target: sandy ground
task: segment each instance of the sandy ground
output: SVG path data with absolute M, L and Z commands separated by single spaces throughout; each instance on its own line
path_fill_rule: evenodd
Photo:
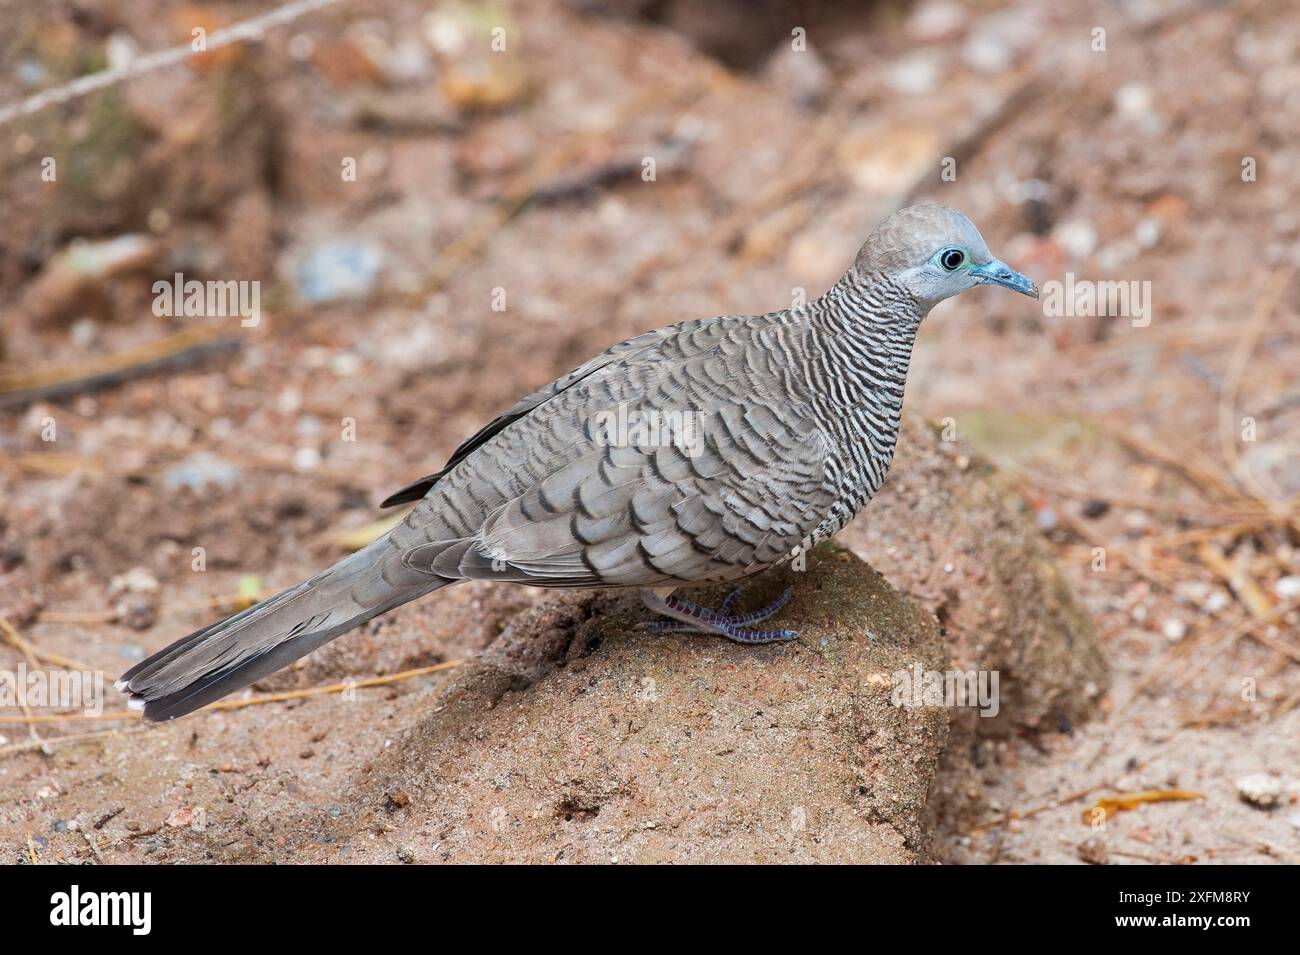
M 340 536 L 376 520 L 378 499 L 439 463 L 490 414 L 607 344 L 649 327 L 717 312 L 770 310 L 831 283 L 875 221 L 903 199 L 937 199 L 969 213 L 1001 256 L 1043 282 L 1067 275 L 1150 283 L 1150 319 L 1056 316 L 984 291 L 944 305 L 924 325 L 909 386 L 909 410 L 952 427 L 1017 483 L 1101 634 L 1114 680 L 1094 722 L 982 743 L 983 788 L 999 810 L 973 831 L 950 834 L 951 861 L 1292 862 L 1300 851 L 1296 494 L 1300 493 L 1297 283 L 1297 19 L 1290 4 L 1146 3 L 1128 12 L 1031 4 L 879 6 L 864 14 L 829 4 L 800 11 L 809 49 L 790 50 L 788 16 L 750 51 L 664 4 L 658 22 L 561 4 L 445 5 L 431 21 L 416 3 L 355 2 L 274 32 L 263 46 L 220 54 L 8 127 L 0 263 L 4 374 L 70 367 L 203 325 L 151 313 L 150 278 L 179 272 L 263 281 L 258 327 L 214 326 L 239 348 L 178 371 L 0 411 L 0 611 L 34 647 L 112 675 L 233 603 L 232 595 L 287 586 L 343 553 Z M 142 857 L 168 859 L 167 817 L 254 786 L 273 786 L 290 808 L 383 745 L 385 710 L 414 706 L 440 674 L 356 692 L 381 706 L 350 710 L 315 698 L 200 717 L 187 750 L 132 730 L 39 753 L 17 715 L 0 728 L 5 860 L 91 859 L 97 850 L 67 825 L 140 844 Z M 466 588 L 328 650 L 258 690 L 297 689 L 455 660 L 492 640 L 501 617 L 471 612 L 482 593 Z M 142 3 L 78 26 L 20 10 L 0 56 L 0 99 L 12 101 L 38 66 L 46 83 L 100 62 L 113 37 L 153 50 L 188 37 L 188 24 L 246 17 L 258 4 L 215 5 L 157 17 Z M 147 236 L 147 266 L 89 280 L 61 278 L 52 263 L 73 237 Z M 123 746 L 158 752 L 156 776 L 122 781 L 122 810 L 77 802 L 77 782 L 111 772 Z M 1188 789 L 1204 799 L 1145 805 L 1094 830 L 1079 817 L 1099 793 Z M 365 294 L 319 302 L 321 248 L 342 243 Z M 517 43 L 495 60 L 455 40 L 502 23 Z M 1236 782 L 1259 773 L 1281 792 L 1270 811 L 1241 800 Z M 115 724 L 67 720 L 38 726 L 43 736 L 97 731 Z M 55 189 L 27 188 L 48 154 L 65 170 Z M 945 157 L 956 160 L 956 180 L 939 179 Z M 246 839 L 276 838 L 249 822 Z

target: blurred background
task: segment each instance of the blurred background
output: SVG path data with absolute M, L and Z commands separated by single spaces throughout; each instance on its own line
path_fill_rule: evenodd
M 1124 821 L 1118 856 L 1140 861 L 1296 859 L 1300 846 L 1295 766 L 1300 758 L 1300 283 L 1300 10 L 1294 2 L 801 2 L 340 0 L 330 3 L 8 0 L 0 6 L 0 599 L 9 668 L 33 648 L 115 674 L 214 614 L 303 578 L 375 532 L 379 499 L 440 463 L 488 417 L 612 343 L 646 329 L 711 314 L 776 310 L 833 284 L 879 219 L 911 201 L 941 201 L 971 216 L 997 255 L 1038 281 L 1122 281 L 1147 290 L 1146 313 L 1071 315 L 988 291 L 945 303 L 923 324 L 908 388 L 908 413 L 942 423 L 999 466 L 1023 496 L 1103 638 L 1115 680 L 1093 725 L 1002 743 L 985 780 L 995 807 L 1087 788 L 1102 774 L 1127 789 L 1263 786 L 1269 812 L 1247 794 L 1165 828 Z M 1078 805 L 952 838 L 955 861 L 1074 861 Z M 0 776 L 17 819 L 69 768 L 33 741 L 104 726 L 0 725 Z M 257 282 L 255 313 L 223 317 L 166 314 L 153 283 Z M 389 672 L 476 649 L 486 637 L 471 631 L 438 646 L 368 647 L 351 672 Z M 143 57 L 187 44 L 204 50 L 153 66 Z M 247 42 L 225 43 L 224 28 L 251 21 Z

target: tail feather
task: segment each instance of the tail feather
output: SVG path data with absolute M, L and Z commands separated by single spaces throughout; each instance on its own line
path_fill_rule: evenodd
M 117 688 L 129 694 L 131 707 L 142 710 L 146 721 L 163 721 L 185 715 L 280 669 L 326 643 L 389 610 L 450 582 L 420 573 L 402 563 L 398 549 L 384 539 L 347 558 L 322 573 L 249 608 L 200 629 L 132 667 L 117 682 Z

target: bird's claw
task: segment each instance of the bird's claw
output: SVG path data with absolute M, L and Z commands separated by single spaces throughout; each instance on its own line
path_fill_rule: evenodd
M 637 625 L 637 629 L 657 633 L 702 633 L 720 635 L 736 642 L 753 644 L 794 640 L 800 632 L 787 629 L 749 630 L 748 626 L 766 620 L 777 613 L 790 599 L 793 590 L 788 588 L 771 603 L 756 610 L 740 614 L 733 613 L 742 591 L 738 587 L 726 596 L 718 612 L 673 594 L 664 599 L 662 607 L 655 607 L 671 619 L 664 621 L 646 621 Z

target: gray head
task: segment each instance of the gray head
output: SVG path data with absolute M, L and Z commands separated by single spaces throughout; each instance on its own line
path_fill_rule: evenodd
M 902 209 L 885 220 L 870 234 L 855 260 L 855 267 L 862 275 L 883 274 L 906 287 L 927 311 L 941 301 L 980 284 L 999 285 L 1037 299 L 1039 291 L 1029 279 L 994 257 L 974 224 L 961 213 L 941 205 L 917 205 Z

